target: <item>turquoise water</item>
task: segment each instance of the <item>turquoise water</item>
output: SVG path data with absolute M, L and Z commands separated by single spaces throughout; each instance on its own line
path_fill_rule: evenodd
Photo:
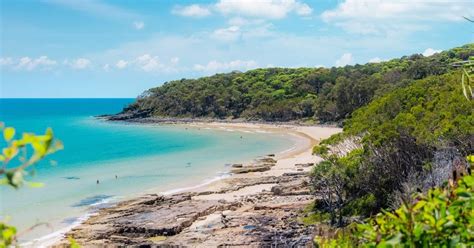
M 267 153 L 274 153 L 285 150 L 293 146 L 294 140 L 289 136 L 277 133 L 262 133 L 257 130 L 244 132 L 230 129 L 209 129 L 193 127 L 175 126 L 142 125 L 101 121 L 92 116 L 118 112 L 134 99 L 0 99 L 0 119 L 8 126 L 14 126 L 19 134 L 24 131 L 42 133 L 48 127 L 52 127 L 56 136 L 63 141 L 65 149 L 51 156 L 34 167 L 34 176 L 30 180 L 46 183 L 43 188 L 30 188 L 26 187 L 16 190 L 0 186 L 0 201 L 1 217 L 10 217 L 9 223 L 18 226 L 20 230 L 25 229 L 39 223 L 46 223 L 19 238 L 23 241 L 32 240 L 51 233 L 55 233 L 77 222 L 88 212 L 95 208 L 124 198 L 147 193 L 157 193 L 200 184 L 226 174 L 229 163 L 249 161 Z M 51 165 L 50 159 L 56 161 L 58 165 Z

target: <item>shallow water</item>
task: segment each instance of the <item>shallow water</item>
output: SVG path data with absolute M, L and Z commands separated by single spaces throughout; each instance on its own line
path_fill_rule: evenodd
M 14 126 L 20 132 L 25 131 L 41 133 L 48 127 L 52 127 L 56 136 L 64 142 L 65 149 L 43 161 L 34 168 L 34 176 L 27 179 L 46 183 L 43 188 L 30 188 L 26 187 L 16 190 L 0 186 L 0 200 L 1 218 L 10 217 L 10 223 L 22 230 L 39 223 L 47 223 L 20 237 L 23 242 L 50 234 L 83 220 L 88 212 L 124 198 L 147 193 L 172 192 L 179 188 L 190 187 L 226 175 L 229 163 L 249 161 L 265 154 L 286 150 L 294 145 L 295 140 L 290 136 L 277 133 L 263 133 L 257 130 L 244 132 L 226 128 L 214 129 L 173 126 L 139 125 L 103 121 L 92 117 L 101 114 L 115 113 L 134 99 L 0 99 L 0 119 L 8 126 Z M 57 165 L 51 166 L 50 159 L 57 161 Z

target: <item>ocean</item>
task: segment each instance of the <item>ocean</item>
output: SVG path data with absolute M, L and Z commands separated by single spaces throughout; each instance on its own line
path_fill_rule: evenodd
M 46 184 L 40 188 L 23 187 L 17 190 L 6 186 L 0 186 L 0 218 L 17 227 L 20 234 L 20 243 L 35 240 L 43 241 L 61 233 L 83 220 L 98 208 L 107 206 L 121 200 L 148 193 L 169 193 L 202 184 L 228 176 L 229 164 L 249 161 L 269 153 L 277 153 L 292 147 L 296 141 L 289 135 L 253 130 L 244 132 L 227 128 L 212 129 L 178 125 L 146 125 L 103 121 L 93 116 L 116 113 L 135 99 L 0 99 L 0 120 L 8 126 L 16 127 L 17 135 L 24 132 L 44 133 L 47 127 L 51 127 L 56 135 L 64 144 L 64 150 L 55 153 L 31 168 L 27 180 Z M 36 225 L 33 230 L 22 232 Z M 0 146 L 4 147 L 5 143 L 0 142 Z

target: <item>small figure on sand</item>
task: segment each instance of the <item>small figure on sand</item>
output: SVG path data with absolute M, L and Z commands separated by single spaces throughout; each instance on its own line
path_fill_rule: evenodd
M 96 183 L 97 184 L 99 184 L 100 183 L 98 179 Z

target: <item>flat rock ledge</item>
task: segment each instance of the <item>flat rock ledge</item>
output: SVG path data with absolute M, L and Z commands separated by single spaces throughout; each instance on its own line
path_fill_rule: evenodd
M 137 199 L 121 202 L 114 207 L 103 209 L 79 226 L 68 232 L 65 236 L 71 236 L 83 247 L 220 247 L 311 247 L 312 235 L 315 229 L 311 226 L 305 226 L 298 221 L 298 217 L 302 211 L 315 197 L 310 194 L 308 184 L 309 178 L 306 172 L 285 173 L 281 176 L 268 176 L 257 178 L 233 178 L 225 179 L 225 185 L 220 191 L 191 192 L 165 196 L 153 194 L 147 195 Z M 254 194 L 245 194 L 230 200 L 218 199 L 219 194 L 228 193 L 232 194 L 250 187 L 254 187 L 259 185 L 272 186 L 268 189 Z M 54 247 L 68 247 L 68 242 L 63 240 Z
M 273 154 L 271 154 L 259 159 L 256 159 L 254 162 L 247 165 L 239 164 L 233 164 L 232 167 L 231 173 L 237 174 L 241 174 L 255 172 L 262 172 L 270 170 L 275 165 L 277 161 L 271 156 Z

